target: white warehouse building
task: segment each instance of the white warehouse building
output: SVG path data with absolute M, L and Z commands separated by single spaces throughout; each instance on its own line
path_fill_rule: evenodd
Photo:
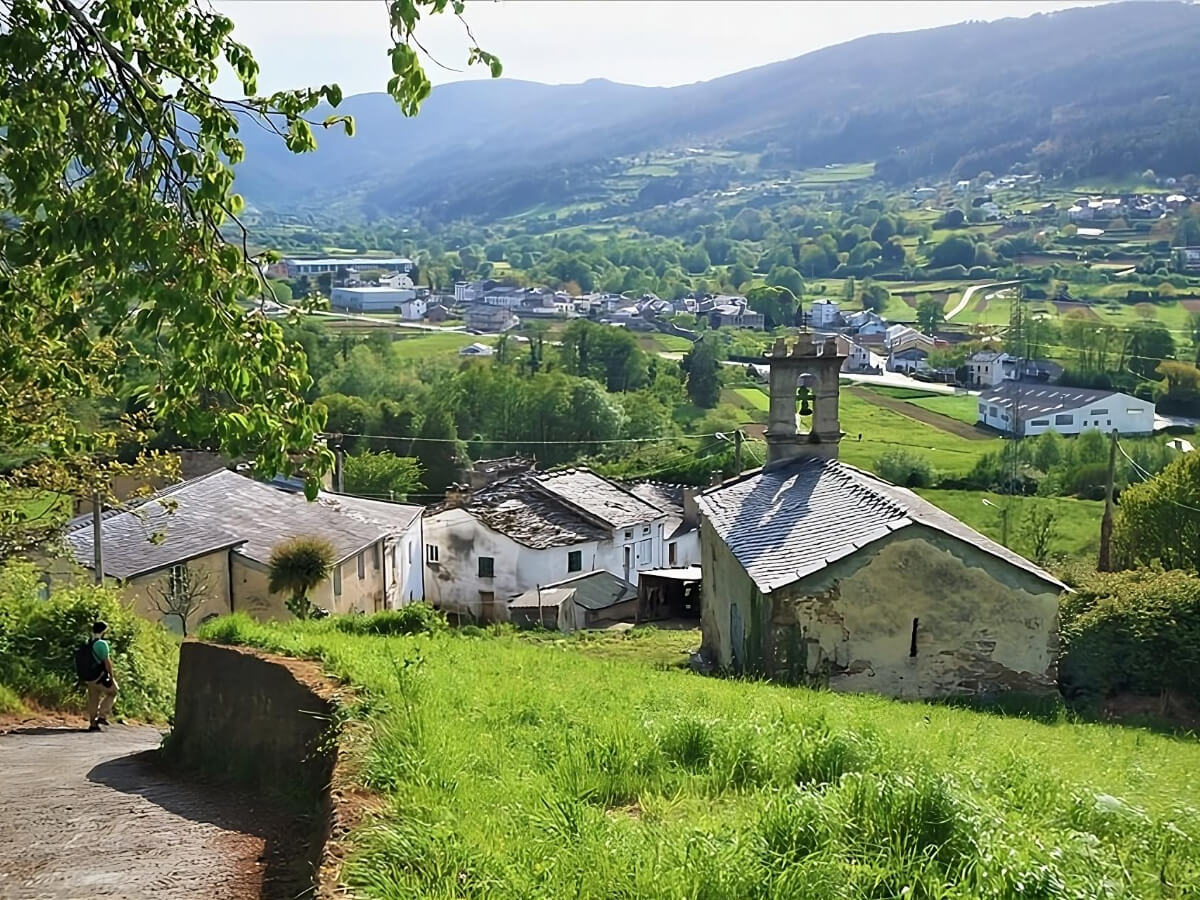
M 399 312 L 405 319 L 416 320 L 421 319 L 425 312 L 426 304 L 423 299 L 417 299 L 414 289 L 377 286 L 363 286 L 359 287 L 334 287 L 331 293 L 331 304 L 334 308 L 360 312 Z
M 1049 431 L 1070 435 L 1093 429 L 1109 432 L 1115 429 L 1122 435 L 1149 434 L 1154 430 L 1155 409 L 1153 403 L 1127 394 L 1111 391 L 1010 382 L 980 394 L 978 412 L 979 422 L 1006 433 L 1033 436 Z

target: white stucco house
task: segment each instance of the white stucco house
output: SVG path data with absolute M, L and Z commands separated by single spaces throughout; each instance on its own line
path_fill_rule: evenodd
M 979 394 L 979 422 L 1003 432 L 1031 436 L 1051 431 L 1066 435 L 1076 434 L 1093 429 L 1109 432 L 1115 429 L 1122 435 L 1149 434 L 1153 432 L 1155 412 L 1153 403 L 1119 392 L 1012 382 L 1005 382 L 1001 386 Z
M 1002 351 L 990 350 L 980 350 L 967 359 L 966 364 L 970 373 L 970 380 L 972 384 L 984 386 L 996 386 L 1005 381 L 1008 376 L 1005 370 L 1005 364 L 1013 360 L 1008 354 Z
M 523 472 L 472 491 L 461 485 L 449 491 L 445 502 L 426 511 L 423 527 L 426 601 L 465 621 L 505 621 L 508 601 L 529 590 L 563 581 L 574 574 L 603 570 L 636 585 L 639 572 L 669 566 L 673 553 L 680 566 L 700 551 L 690 538 L 681 546 L 680 523 L 673 509 L 664 509 L 584 468 L 553 472 Z

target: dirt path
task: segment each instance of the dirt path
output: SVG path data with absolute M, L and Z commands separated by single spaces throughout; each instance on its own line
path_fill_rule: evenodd
M 101 735 L 60 727 L 37 727 L 0 735 L 0 897 L 10 900 L 75 900 L 79 898 L 204 898 L 208 900 L 244 900 L 284 891 L 270 889 L 275 854 L 285 823 L 265 804 L 259 810 L 246 798 L 174 778 L 157 767 L 147 752 L 158 748 L 162 735 L 151 727 L 114 726 Z
M 1002 282 L 969 286 L 962 295 L 958 303 L 950 310 L 945 313 L 945 321 L 949 321 L 965 309 L 976 292 L 985 289 L 1006 287 L 1018 283 L 1014 281 Z
M 866 388 L 852 387 L 847 391 L 867 402 L 891 410 L 954 435 L 973 440 L 988 440 L 995 436 L 966 423 L 942 414 Z

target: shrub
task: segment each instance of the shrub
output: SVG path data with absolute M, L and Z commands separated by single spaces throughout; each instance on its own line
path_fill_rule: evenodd
M 269 560 L 269 580 L 268 589 L 273 593 L 287 592 L 289 596 L 286 601 L 287 608 L 299 619 L 312 618 L 315 609 L 306 595 L 330 575 L 337 560 L 336 550 L 330 542 L 321 537 L 301 535 L 290 539 L 273 548 Z
M 74 711 L 83 709 L 84 695 L 75 688 L 74 650 L 89 636 L 92 622 L 100 618 L 110 625 L 106 638 L 111 645 L 113 665 L 120 688 L 115 707 L 116 714 L 154 721 L 165 721 L 173 709 L 178 650 L 175 640 L 160 626 L 138 616 L 121 603 L 116 592 L 109 588 L 79 584 L 57 589 L 45 600 L 38 598 L 39 579 L 33 566 L 12 562 L 0 570 L 0 682 L 14 694 L 50 708 Z
M 936 482 L 936 473 L 931 463 L 925 457 L 906 449 L 896 448 L 886 452 L 876 460 L 876 471 L 886 480 L 898 485 L 911 488 L 930 487 Z
M 384 611 L 368 615 L 340 616 L 333 619 L 335 629 L 347 633 L 377 635 L 392 635 L 431 634 L 447 627 L 446 620 L 442 613 L 423 603 L 417 603 L 394 610 Z
M 1142 569 L 1118 573 L 1097 574 L 1081 579 L 1076 592 L 1065 596 L 1060 609 L 1062 652 L 1060 663 L 1060 687 L 1069 698 L 1109 696 L 1123 691 L 1154 696 L 1168 690 L 1178 691 L 1194 698 L 1200 696 L 1200 578 L 1184 572 Z

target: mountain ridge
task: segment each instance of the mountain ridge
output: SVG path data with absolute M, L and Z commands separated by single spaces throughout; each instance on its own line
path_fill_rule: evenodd
M 513 79 L 456 82 L 436 87 L 417 118 L 406 121 L 382 92 L 349 96 L 338 111 L 357 116 L 358 137 L 321 134 L 319 152 L 296 158 L 265 140 L 248 140 L 247 161 L 238 168 L 238 187 L 258 206 L 282 211 L 336 201 L 369 216 L 439 208 L 442 215 L 497 215 L 529 198 L 529 205 L 570 197 L 579 184 L 592 184 L 611 159 L 700 144 L 757 153 L 770 149 L 772 164 L 786 170 L 845 160 L 875 160 L 878 174 L 893 181 L 1007 168 L 1020 161 L 1060 173 L 1099 174 L 1150 167 L 1176 172 L 1200 171 L 1200 98 L 1192 87 L 1200 78 L 1200 6 L 1163 0 L 1155 3 L 1117 3 L 1000 20 L 868 36 L 706 81 L 664 88 L 629 85 L 601 78 L 557 86 Z

